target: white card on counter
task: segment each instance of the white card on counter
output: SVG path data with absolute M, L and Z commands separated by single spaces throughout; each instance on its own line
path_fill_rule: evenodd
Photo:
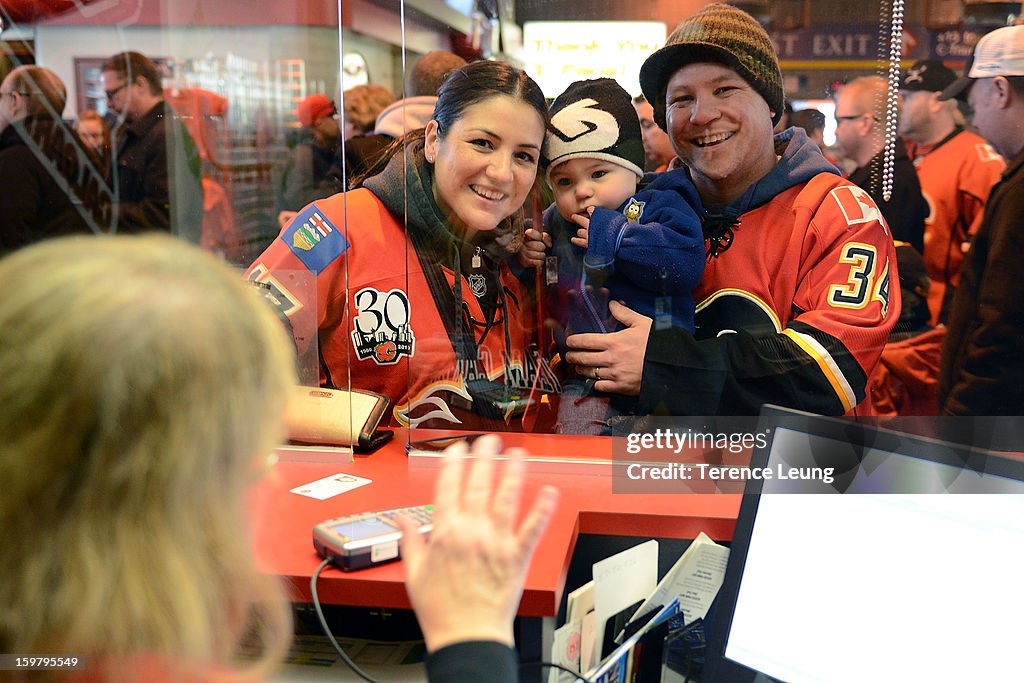
M 348 474 L 339 473 L 293 488 L 290 492 L 320 500 L 324 500 L 365 485 L 371 483 L 372 480 Z

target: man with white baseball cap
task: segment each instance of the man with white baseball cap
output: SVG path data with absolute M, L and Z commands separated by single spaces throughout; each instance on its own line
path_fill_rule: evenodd
M 1024 26 L 1010 26 L 993 31 L 980 39 L 964 75 L 943 91 L 941 98 L 965 98 L 974 112 L 973 122 L 982 136 L 1008 161 L 1006 170 L 989 195 L 980 227 L 962 266 L 959 285 L 953 299 L 947 325 L 949 329 L 943 349 L 939 383 L 939 403 L 942 413 L 954 415 L 1024 415 L 1024 280 L 1020 276 L 1020 265 L 1024 260 L 1024 124 Z
M 965 74 L 943 90 L 940 96 L 940 100 L 959 99 L 968 102 L 974 110 L 973 124 L 979 132 L 1009 163 L 1024 145 L 1024 130 L 1013 117 L 1017 115 L 1014 111 L 1006 112 L 1004 106 L 992 106 L 987 97 L 993 94 L 1003 94 L 1007 86 L 1012 90 L 1024 83 L 1024 47 L 1024 29 L 1018 25 L 998 29 L 982 37 L 976 46 L 974 54 L 965 68 Z M 981 97 L 987 101 L 980 109 L 971 104 L 971 92 L 979 81 L 984 82 L 979 89 L 987 91 Z M 987 118 L 989 113 L 995 116 L 991 119 Z M 1010 118 L 999 114 L 1008 114 Z

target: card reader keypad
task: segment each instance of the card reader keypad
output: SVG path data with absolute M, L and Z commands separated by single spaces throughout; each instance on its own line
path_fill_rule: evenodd
M 398 514 L 404 514 L 414 519 L 421 525 L 427 525 L 432 523 L 434 507 L 433 505 L 423 505 L 401 508 L 397 508 L 379 512 L 373 514 L 392 519 Z

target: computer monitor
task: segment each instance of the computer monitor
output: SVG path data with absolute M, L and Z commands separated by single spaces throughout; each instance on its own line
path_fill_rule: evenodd
M 843 420 L 766 407 L 761 416 L 774 426 L 769 443 L 753 453 L 751 467 L 772 470 L 773 479 L 749 479 L 738 517 L 726 577 L 719 593 L 710 638 L 704 681 L 784 681 L 792 683 L 1019 680 L 1024 675 L 1019 620 L 1024 611 L 1024 462 L 1012 458 Z

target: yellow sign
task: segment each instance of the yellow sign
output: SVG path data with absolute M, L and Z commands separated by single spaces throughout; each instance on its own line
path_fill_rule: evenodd
M 574 81 L 604 77 L 613 78 L 632 95 L 640 95 L 639 70 L 646 57 L 663 46 L 666 38 L 666 25 L 660 22 L 574 21 L 543 21 L 524 23 L 523 49 L 527 72 L 538 82 L 547 97 L 556 98 Z

